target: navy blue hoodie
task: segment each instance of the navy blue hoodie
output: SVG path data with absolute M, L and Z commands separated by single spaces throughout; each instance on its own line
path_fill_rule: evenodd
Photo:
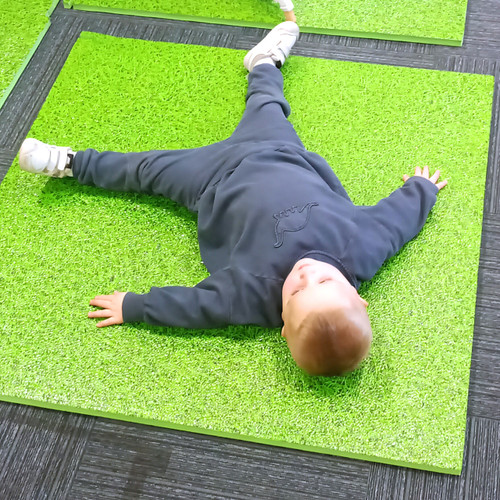
M 383 263 L 419 232 L 436 200 L 438 189 L 432 182 L 420 177 L 412 177 L 400 188 L 374 206 L 355 206 L 327 162 L 318 155 L 302 149 L 285 146 L 261 150 L 256 147 L 206 190 L 198 201 L 198 232 L 200 252 L 210 276 L 194 287 L 154 287 L 146 294 L 126 293 L 123 305 L 124 321 L 195 328 L 212 328 L 235 324 L 254 324 L 272 327 L 280 326 L 282 306 L 281 291 L 284 280 L 298 259 L 309 257 L 328 263 L 338 268 L 354 287 L 358 288 L 361 282 L 372 278 Z

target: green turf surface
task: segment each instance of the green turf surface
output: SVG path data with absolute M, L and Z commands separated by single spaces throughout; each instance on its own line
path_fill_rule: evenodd
M 291 119 L 307 147 L 327 157 L 356 204 L 374 204 L 401 184 L 401 176 L 420 164 L 441 169 L 451 183 L 439 196 L 425 229 L 360 290 L 368 301 L 374 332 L 372 353 L 359 370 L 344 378 L 309 377 L 296 368 L 278 328 L 236 327 L 212 331 L 193 331 L 136 324 L 99 329 L 86 317 L 92 296 L 117 290 L 147 292 L 151 286 L 192 285 L 207 276 L 197 245 L 195 216 L 167 199 L 143 195 L 114 193 L 79 185 L 75 179 L 51 179 L 22 172 L 15 162 L 0 187 L 0 392 L 2 399 L 280 445 L 452 473 L 460 472 L 462 459 L 493 81 L 493 77 L 294 57 L 284 67 L 286 94 L 293 108 Z M 124 151 L 201 146 L 228 137 L 242 116 L 246 84 L 242 51 L 139 41 L 84 33 L 76 44 L 29 134 L 48 143 Z
M 389 0 L 338 0 L 330 2 L 323 0 L 294 0 L 297 21 L 303 32 L 308 32 L 449 45 L 461 45 L 464 34 L 467 0 L 415 0 L 411 1 Z M 80 9 L 187 20 L 194 20 L 226 24 L 271 27 L 284 20 L 283 14 L 278 5 L 270 0 L 250 0 L 232 1 L 210 0 L 201 2 L 197 0 L 187 0 L 180 2 L 172 0 L 65 0 L 65 6 Z
M 0 107 L 1 107 L 42 38 L 49 25 L 48 15 L 56 5 L 57 0 L 0 0 Z

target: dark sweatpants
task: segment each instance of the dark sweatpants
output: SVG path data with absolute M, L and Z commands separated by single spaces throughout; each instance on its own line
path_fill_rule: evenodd
M 283 79 L 280 70 L 269 64 L 263 64 L 254 68 L 248 77 L 249 82 L 244 115 L 234 132 L 228 139 L 211 145 L 193 149 L 153 151 L 138 153 L 97 152 L 91 149 L 76 153 L 72 167 L 74 176 L 80 183 L 117 191 L 140 192 L 165 196 L 196 212 L 197 201 L 208 186 L 225 171 L 235 168 L 245 153 L 266 147 L 266 143 L 289 145 L 303 149 L 303 145 L 291 124 L 287 119 L 290 113 L 290 107 L 283 95 Z

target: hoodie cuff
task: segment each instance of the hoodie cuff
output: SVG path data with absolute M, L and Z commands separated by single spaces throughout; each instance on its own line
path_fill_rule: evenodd
M 141 295 L 130 292 L 127 292 L 124 298 L 122 306 L 122 314 L 124 322 L 144 322 L 144 303 L 146 295 Z
M 416 183 L 419 184 L 431 193 L 437 194 L 439 191 L 439 189 L 436 184 L 435 184 L 428 179 L 418 176 L 411 176 L 405 183 L 405 184 L 411 181 Z

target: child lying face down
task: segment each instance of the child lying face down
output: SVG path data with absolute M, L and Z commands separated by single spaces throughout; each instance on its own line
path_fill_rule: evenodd
M 245 112 L 233 134 L 226 140 L 196 149 L 152 151 L 137 153 L 98 152 L 92 149 L 75 153 L 69 148 L 48 145 L 28 138 L 21 147 L 19 161 L 23 170 L 55 177 L 73 176 L 79 183 L 117 191 L 132 191 L 164 196 L 174 200 L 197 214 L 200 252 L 210 276 L 193 287 L 154 287 L 146 294 L 118 292 L 97 296 L 89 303 L 101 309 L 88 313 L 89 318 L 100 318 L 98 328 L 130 321 L 190 328 L 215 328 L 235 324 L 256 324 L 269 327 L 282 326 L 282 333 L 297 365 L 311 375 L 340 375 L 353 371 L 368 354 L 372 337 L 366 302 L 356 292 L 361 282 L 372 278 L 383 263 L 419 232 L 446 181 L 439 182 L 439 170 L 431 176 L 427 167 L 416 169 L 414 177 L 403 176 L 404 185 L 374 206 L 355 206 L 330 166 L 317 154 L 307 151 L 289 121 L 290 107 L 283 95 L 283 79 L 279 70 L 298 37 L 299 29 L 294 22 L 287 21 L 277 26 L 245 56 L 244 64 L 250 73 Z

